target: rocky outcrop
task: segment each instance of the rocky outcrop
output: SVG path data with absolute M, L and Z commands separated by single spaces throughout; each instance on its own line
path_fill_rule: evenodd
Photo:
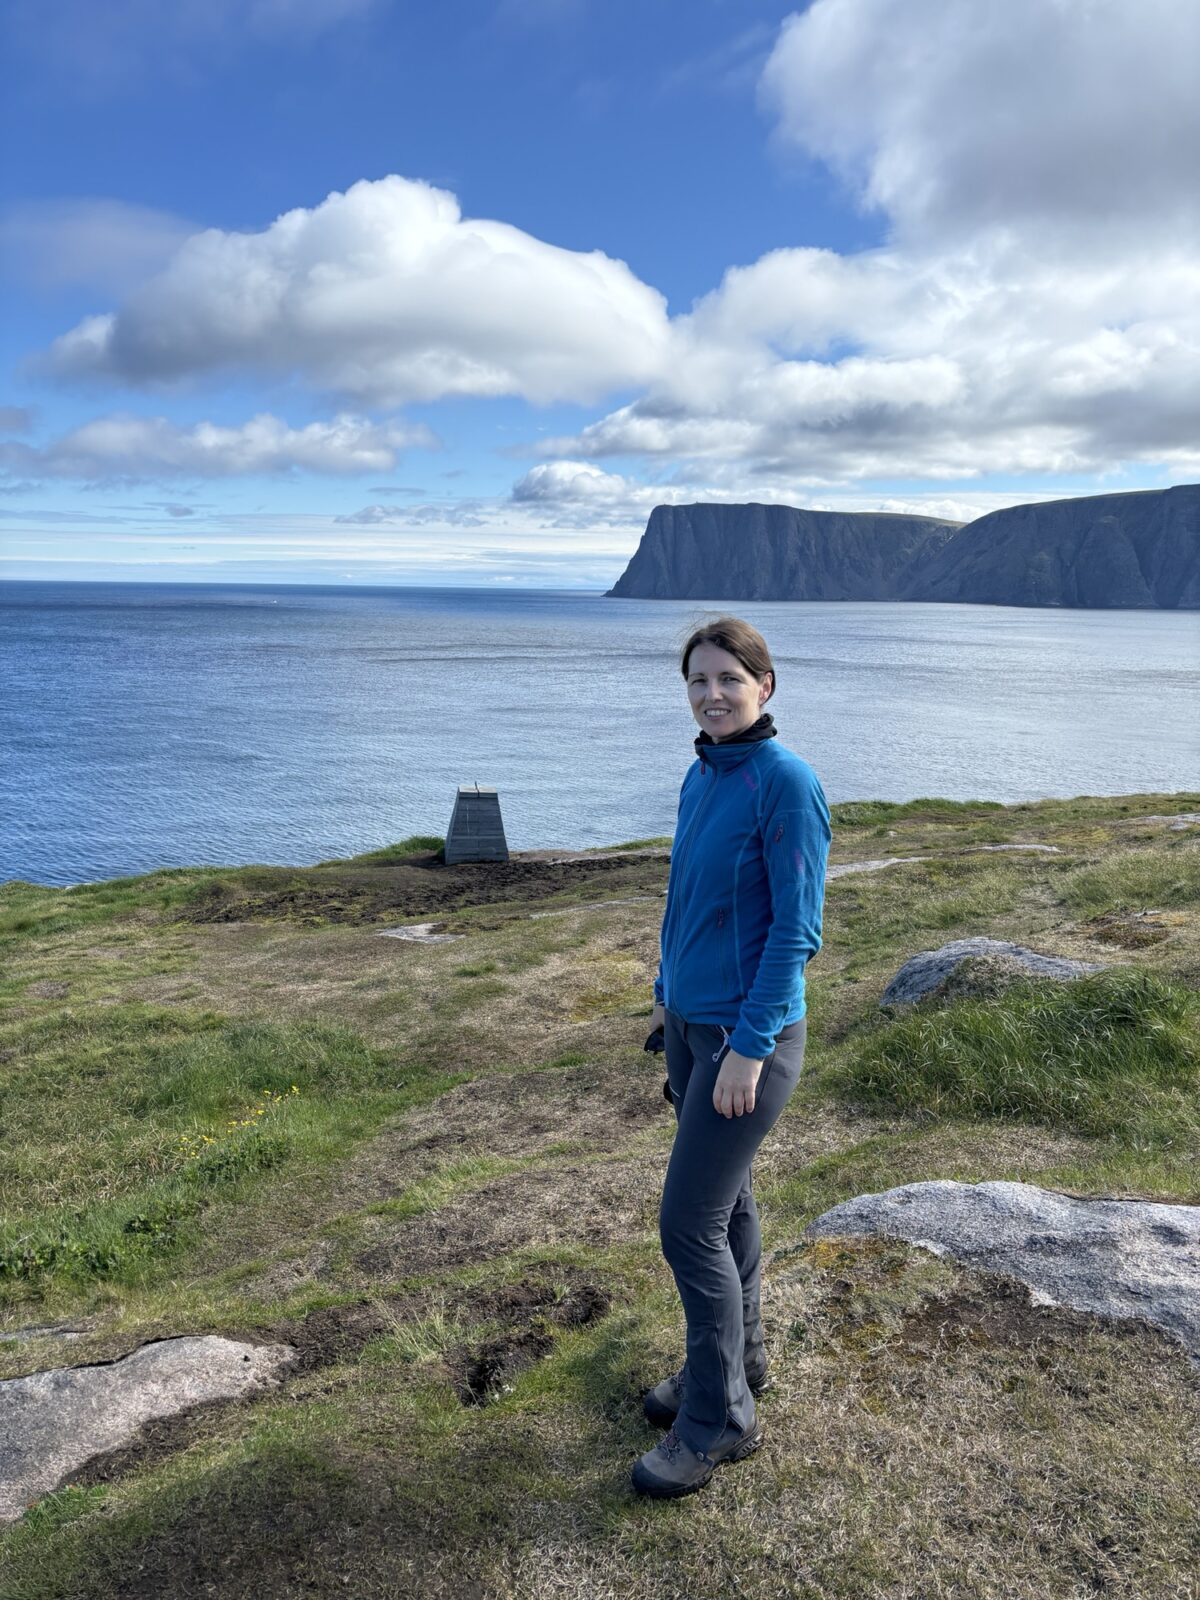
M 1007 982 L 1034 977 L 1054 981 L 1070 981 L 1104 969 L 1104 965 L 1044 955 L 1013 943 L 981 937 L 974 937 L 951 942 L 935 950 L 919 952 L 904 963 L 887 986 L 880 1001 L 881 1006 L 912 1003 L 945 990 L 959 972 L 968 964 L 979 970 L 978 992 L 993 993 Z M 962 997 L 971 991 L 971 985 L 963 985 L 956 997 Z
M 878 513 L 836 513 L 757 504 L 662 506 L 654 508 L 638 548 L 610 595 L 616 597 L 697 599 L 721 603 L 743 600 L 897 600 L 963 602 L 1028 606 L 1200 608 L 1200 483 L 1160 490 L 1085 497 L 1011 507 L 963 524 L 929 518 Z
M 898 598 L 1031 606 L 1200 608 L 1200 485 L 1182 485 L 1162 491 L 1133 492 L 1023 505 L 1000 510 L 971 522 L 908 577 Z
M 615 597 L 684 598 L 723 600 L 843 600 L 894 599 L 908 582 L 914 565 L 928 559 L 950 540 L 962 525 L 932 518 L 874 513 L 833 513 L 770 505 L 699 504 L 655 507 L 637 551 L 610 594 Z
M 130 1442 L 145 1422 L 174 1415 L 212 1400 L 239 1398 L 272 1381 L 296 1353 L 288 1346 L 247 1344 L 214 1335 L 166 1339 L 145 1345 L 119 1361 L 47 1371 L 0 1383 L 0 1523 L 16 1518 L 33 1501 L 63 1483 L 87 1461 Z
M 1069 1307 L 1107 1317 L 1145 1319 L 1179 1340 L 1194 1358 L 1200 1357 L 1200 1207 L 1129 1200 L 1078 1198 L 1015 1182 L 963 1183 L 936 1179 L 850 1199 L 820 1216 L 805 1230 L 808 1237 L 866 1236 L 899 1239 L 952 1257 L 967 1266 L 1019 1280 L 1031 1290 L 1036 1303 Z

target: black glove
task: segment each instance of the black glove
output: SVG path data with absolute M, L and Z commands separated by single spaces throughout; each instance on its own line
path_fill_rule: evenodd
M 643 1047 L 644 1051 L 653 1054 L 663 1053 L 665 1049 L 665 1042 L 664 1031 L 661 1027 L 654 1030 L 648 1037 Z

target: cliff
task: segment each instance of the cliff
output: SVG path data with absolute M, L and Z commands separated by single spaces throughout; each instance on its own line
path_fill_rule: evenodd
M 616 597 L 683 598 L 734 600 L 758 599 L 831 600 L 897 598 L 915 563 L 933 555 L 951 539 L 962 525 L 933 518 L 877 513 L 833 513 L 770 505 L 697 504 L 654 508 L 638 549 L 610 594 Z
M 931 518 L 874 513 L 830 513 L 777 506 L 705 504 L 655 507 L 637 551 L 610 596 L 735 600 L 905 600 L 1078 607 L 1200 607 L 1200 484 L 1167 489 L 1086 497 L 1006 508 L 963 525 Z
M 967 524 L 911 576 L 898 598 L 1034 606 L 1200 608 L 1200 483 L 1157 491 L 1133 492 L 1021 505 L 992 513 Z

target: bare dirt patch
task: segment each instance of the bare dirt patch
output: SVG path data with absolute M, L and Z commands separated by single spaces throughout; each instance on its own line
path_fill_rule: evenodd
M 1170 930 L 1165 924 L 1163 913 L 1156 911 L 1120 912 L 1097 916 L 1082 925 L 1081 931 L 1089 938 L 1126 949 L 1138 949 L 1165 942 L 1170 936 Z
M 977 1349 L 993 1346 L 1021 1349 L 1071 1344 L 1096 1329 L 1096 1319 L 1071 1309 L 1034 1304 L 1024 1286 L 1006 1278 L 983 1276 L 978 1288 L 960 1288 L 945 1296 L 931 1298 L 903 1315 L 898 1338 L 904 1355 L 920 1360 L 934 1360 L 940 1355 L 967 1345 Z
M 595 1284 L 583 1281 L 562 1296 L 550 1282 L 527 1279 L 489 1291 L 477 1304 L 490 1307 L 487 1314 L 511 1324 L 504 1331 L 473 1346 L 464 1346 L 448 1355 L 445 1364 L 463 1405 L 485 1405 L 503 1395 L 518 1375 L 550 1354 L 555 1342 L 555 1329 L 584 1326 L 602 1317 L 611 1305 L 609 1295 Z
M 411 1184 L 473 1157 L 532 1157 L 567 1139 L 595 1152 L 619 1151 L 648 1126 L 667 1125 L 672 1116 L 662 1097 L 660 1075 L 654 1070 L 588 1063 L 577 1067 L 497 1074 L 459 1084 L 429 1104 L 407 1113 L 402 1122 L 374 1138 L 355 1155 L 339 1178 L 336 1199 L 341 1210 L 396 1196 Z
M 301 869 L 260 868 L 206 883 L 196 891 L 194 899 L 177 914 L 179 920 L 197 923 L 284 919 L 311 925 L 416 920 L 418 916 L 508 901 L 540 900 L 595 885 L 606 893 L 622 890 L 660 891 L 667 871 L 662 859 L 633 854 L 546 861 L 515 856 L 506 861 L 446 865 L 433 853 L 389 864 Z
M 561 1163 L 539 1170 L 521 1171 L 471 1190 L 431 1213 L 401 1220 L 377 1217 L 378 1239 L 354 1257 L 354 1266 L 365 1279 L 395 1279 L 489 1260 L 534 1245 L 581 1244 L 598 1249 L 647 1231 L 655 1225 L 664 1161 L 647 1156 L 623 1161 Z

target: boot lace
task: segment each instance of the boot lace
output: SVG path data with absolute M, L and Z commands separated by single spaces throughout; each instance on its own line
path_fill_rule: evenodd
M 674 1461 L 683 1449 L 683 1442 L 679 1437 L 673 1425 L 660 1442 L 658 1448 L 664 1455 L 668 1461 Z

